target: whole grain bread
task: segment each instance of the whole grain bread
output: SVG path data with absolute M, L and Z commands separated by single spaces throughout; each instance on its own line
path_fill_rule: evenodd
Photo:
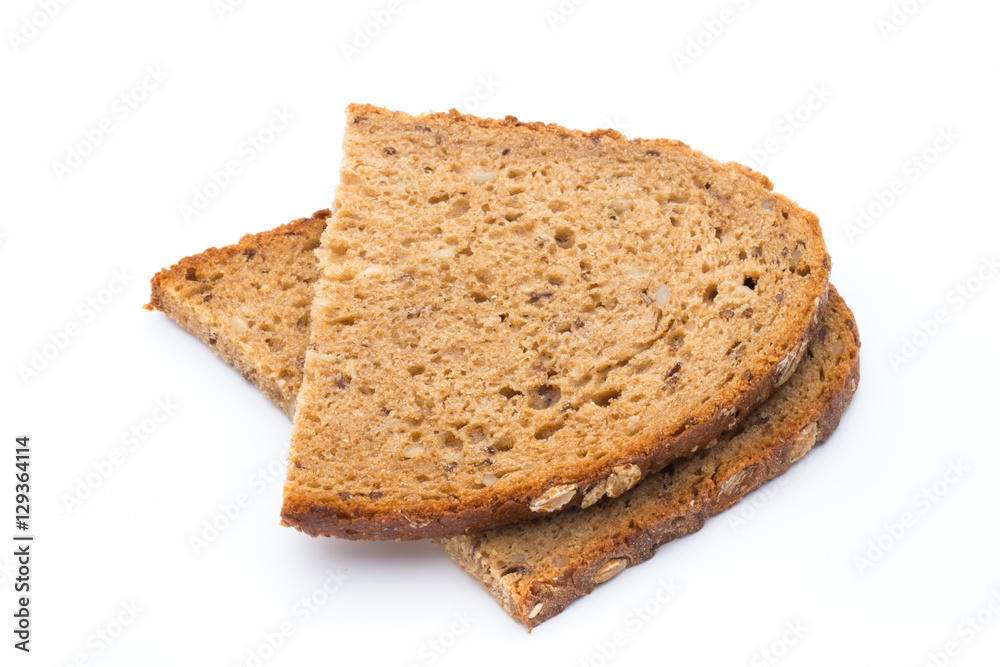
M 260 388 L 269 399 L 292 416 L 303 374 L 305 350 L 309 333 L 309 311 L 313 296 L 312 285 L 318 274 L 314 250 L 318 245 L 330 211 L 322 210 L 264 233 L 245 235 L 236 245 L 209 249 L 199 254 L 184 258 L 168 269 L 161 270 L 151 279 L 151 301 L 144 308 L 159 310 L 204 342 L 223 360 Z
M 629 495 L 609 504 L 500 530 L 442 540 L 445 551 L 484 585 L 510 615 L 530 628 L 555 615 L 569 603 L 625 568 L 649 558 L 660 544 L 698 529 L 707 517 L 722 510 L 785 469 L 814 442 L 821 442 L 832 432 L 858 384 L 858 337 L 852 314 L 835 291 L 831 290 L 830 305 L 802 363 L 784 386 L 746 419 L 740 432 L 722 437 L 718 445 L 643 481 Z M 188 257 L 152 280 L 152 304 L 204 341 L 252 381 L 289 413 L 294 409 L 294 393 L 289 388 L 299 386 L 308 339 L 308 304 L 318 272 L 312 250 L 323 229 L 328 212 L 322 211 L 266 233 L 246 237 L 237 245 Z M 244 307 L 247 286 L 267 281 L 286 286 L 285 276 L 293 276 L 297 284 L 289 289 L 262 291 L 254 310 L 269 313 L 286 324 L 280 328 L 261 326 L 266 321 L 249 316 L 247 328 L 231 326 L 230 320 L 251 315 Z M 189 289 L 198 276 L 215 278 L 201 291 Z M 299 298 L 285 298 L 290 290 Z M 279 387 L 273 378 L 286 380 Z
M 318 253 L 320 268 L 311 314 L 311 339 L 294 424 L 282 515 L 284 522 L 309 534 L 361 539 L 411 539 L 446 536 L 495 527 L 616 497 L 648 474 L 710 442 L 759 404 L 793 371 L 824 305 L 830 264 L 816 217 L 771 190 L 768 179 L 736 164 L 722 165 L 673 140 L 629 141 L 613 130 L 584 133 L 550 125 L 481 119 L 456 113 L 415 116 L 356 104 L 348 109 L 340 187 Z

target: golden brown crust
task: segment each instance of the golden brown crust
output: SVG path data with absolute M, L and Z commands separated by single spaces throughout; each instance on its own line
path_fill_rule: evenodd
M 630 517 L 627 510 L 611 519 L 594 514 L 593 520 L 629 524 L 611 540 L 593 545 L 584 561 L 567 563 L 562 569 L 514 586 L 507 584 L 479 553 L 482 543 L 489 540 L 490 531 L 480 537 L 469 535 L 440 541 L 449 556 L 481 583 L 510 615 L 530 629 L 559 613 L 574 600 L 593 591 L 599 573 L 612 561 L 622 569 L 650 559 L 664 543 L 699 530 L 708 518 L 728 509 L 743 497 L 784 472 L 813 446 L 827 439 L 837 426 L 857 387 L 860 371 L 858 349 L 860 342 L 852 313 L 833 290 L 830 299 L 831 317 L 839 318 L 838 331 L 847 333 L 846 349 L 814 379 L 823 383 L 817 397 L 808 405 L 788 404 L 779 427 L 750 445 L 744 443 L 730 453 L 723 446 L 692 459 L 678 462 L 665 476 L 686 474 L 689 469 L 699 470 L 700 459 L 708 459 L 716 474 L 701 478 L 700 471 L 689 476 L 699 481 L 683 489 L 674 488 L 661 494 L 657 511 Z M 753 423 L 760 411 L 747 416 L 747 423 Z M 824 341 L 813 341 L 813 350 L 821 349 Z M 760 412 L 779 409 L 765 403 Z M 640 487 L 631 493 L 637 494 L 649 492 Z M 656 484 L 654 478 L 643 483 Z
M 493 528 L 537 517 L 529 505 L 553 487 L 576 484 L 579 492 L 561 508 L 561 512 L 581 505 L 586 490 L 608 477 L 616 466 L 636 465 L 644 477 L 715 438 L 768 397 L 797 364 L 815 328 L 826 301 L 826 291 L 830 265 L 829 258 L 822 249 L 822 260 L 812 267 L 815 293 L 801 295 L 806 305 L 792 324 L 780 352 L 746 377 L 737 378 L 683 425 L 679 431 L 660 430 L 642 444 L 636 443 L 630 458 L 582 464 L 573 477 L 537 476 L 511 492 L 455 506 L 451 501 L 417 501 L 387 509 L 388 500 L 373 502 L 363 496 L 340 500 L 319 502 L 311 489 L 286 484 L 281 522 L 314 536 L 334 536 L 351 539 L 399 540 L 443 537 Z M 359 123 L 377 115 L 428 123 L 469 123 L 485 129 L 523 128 L 563 139 L 570 137 L 587 138 L 595 142 L 607 141 L 645 151 L 666 151 L 710 163 L 719 169 L 728 168 L 766 190 L 773 188 L 769 179 L 739 164 L 722 165 L 675 140 L 628 140 L 615 130 L 573 131 L 553 124 L 524 123 L 511 116 L 501 120 L 474 118 L 454 111 L 414 117 L 368 105 L 351 105 L 347 111 L 349 122 Z M 824 247 L 817 218 L 781 195 L 773 195 L 776 201 L 808 226 L 812 236 L 811 252 Z

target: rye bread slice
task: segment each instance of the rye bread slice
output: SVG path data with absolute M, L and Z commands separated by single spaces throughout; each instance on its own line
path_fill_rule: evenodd
M 649 558 L 660 544 L 698 529 L 707 517 L 722 510 L 785 469 L 810 445 L 815 422 L 815 442 L 822 442 L 836 426 L 858 383 L 858 341 L 852 315 L 838 295 L 831 289 L 830 305 L 803 361 L 786 385 L 748 417 L 741 433 L 724 436 L 718 445 L 645 480 L 631 492 L 627 508 L 624 499 L 582 511 L 474 536 L 462 536 L 441 540 L 446 552 L 485 586 L 511 616 L 530 628 L 555 615 L 570 602 L 627 567 Z M 202 340 L 289 414 L 294 411 L 294 395 L 301 381 L 308 336 L 308 306 L 318 271 L 313 253 L 329 212 L 322 211 L 263 234 L 245 236 L 239 244 L 186 258 L 153 278 L 151 308 L 155 307 Z M 246 288 L 255 284 L 284 286 L 249 296 Z M 647 501 L 653 491 L 662 496 L 656 503 Z M 268 313 L 268 319 L 255 317 L 255 313 Z M 558 527 L 559 540 L 551 539 Z
M 318 253 L 320 268 L 311 314 L 311 340 L 294 422 L 282 521 L 307 533 L 358 539 L 409 539 L 443 537 L 505 525 L 620 495 L 648 474 L 710 442 L 764 400 L 795 368 L 825 302 L 830 263 L 816 217 L 771 190 L 769 180 L 739 165 L 718 163 L 673 140 L 627 140 L 615 131 L 578 132 L 551 125 L 480 119 L 455 113 L 414 116 L 356 104 L 348 108 L 340 186 Z

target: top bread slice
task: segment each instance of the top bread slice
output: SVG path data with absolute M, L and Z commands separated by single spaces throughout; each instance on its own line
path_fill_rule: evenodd
M 738 165 L 723 165 L 671 140 L 627 140 L 615 131 L 578 132 L 551 125 L 480 119 L 455 113 L 414 116 L 355 104 L 348 109 L 340 187 L 318 251 L 320 270 L 311 311 L 311 339 L 294 421 L 282 521 L 312 535 L 333 535 L 354 539 L 418 539 L 492 528 L 621 495 L 646 474 L 709 443 L 770 395 L 792 373 L 825 304 L 830 264 L 816 217 L 771 190 L 769 180 Z
M 859 341 L 852 313 L 831 287 L 829 302 L 821 325 L 795 372 L 774 395 L 717 443 L 647 478 L 627 495 L 579 512 L 569 512 L 512 527 L 441 540 L 446 553 L 480 582 L 512 617 L 531 628 L 556 614 L 576 598 L 628 567 L 649 558 L 660 544 L 697 530 L 708 517 L 726 508 L 769 479 L 785 471 L 814 442 L 819 443 L 831 434 L 857 386 Z M 284 409 L 293 413 L 295 387 L 300 386 L 308 340 L 308 308 L 318 271 L 312 249 L 317 245 L 329 212 L 323 211 L 266 233 L 243 237 L 239 244 L 189 257 L 153 278 L 151 307 L 156 307 L 196 335 L 275 400 Z M 283 286 L 249 295 L 246 288 L 259 284 Z M 254 317 L 254 313 L 268 313 L 268 318 Z

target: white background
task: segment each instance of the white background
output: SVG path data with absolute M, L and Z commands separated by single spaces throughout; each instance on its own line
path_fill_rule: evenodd
M 348 3 L 247 1 L 220 15 L 217 2 L 68 2 L 46 19 L 35 0 L 6 0 L 0 18 L 0 234 L 3 358 L 0 467 L 1 663 L 30 665 L 245 665 L 267 636 L 288 620 L 295 632 L 264 664 L 509 665 L 649 664 L 922 665 L 954 640 L 954 665 L 996 665 L 1000 643 L 1000 583 L 997 509 L 1000 280 L 984 261 L 1000 254 L 996 209 L 1000 54 L 996 36 L 1000 7 L 991 1 L 908 2 L 887 35 L 893 2 L 657 2 L 565 1 L 557 22 L 558 3 L 410 0 L 349 60 L 342 49 L 388 0 Z M 820 216 L 834 264 L 833 279 L 857 315 L 864 346 L 861 388 L 835 436 L 765 492 L 625 573 L 529 635 L 431 543 L 356 543 L 312 539 L 278 525 L 282 465 L 291 426 L 255 389 L 164 316 L 143 311 L 151 274 L 182 257 L 327 207 L 337 180 L 344 106 L 353 100 L 414 112 L 459 107 L 485 115 L 558 122 L 572 128 L 616 127 L 629 136 L 677 138 L 718 159 L 753 162 L 786 194 Z M 12 650 L 13 437 L 24 432 L 33 437 L 33 653 Z M 188 541 L 242 492 L 251 504 L 198 556 Z M 124 459 L 80 506 L 68 510 L 64 499 L 117 449 Z M 241 171 L 188 221 L 181 211 L 230 159 Z M 158 399 L 178 406 L 134 452 L 123 446 L 122 435 L 152 415 Z M 251 161 L 240 145 L 267 125 L 276 108 L 295 116 Z M 339 568 L 350 578 L 307 619 L 294 608 Z M 80 331 L 33 376 L 21 377 L 35 355 L 73 323 Z M 69 172 L 59 166 L 103 121 L 112 130 Z M 139 614 L 109 645 L 97 638 L 133 602 Z M 117 270 L 127 283 L 97 314 L 81 303 L 102 297 Z M 879 213 L 860 234 L 849 235 L 861 207 Z M 661 579 L 681 588 L 666 604 L 653 603 Z M 897 179 L 899 195 L 880 213 L 877 196 Z M 599 650 L 617 631 L 625 640 L 609 660 Z M 904 364 L 889 357 L 915 338 L 919 347 Z M 888 530 L 908 513 L 914 518 L 896 538 Z M 921 170 L 911 159 L 927 150 L 934 163 Z M 923 335 L 920 324 L 943 313 L 943 322 Z M 985 608 L 979 632 L 963 622 Z M 934 503 L 917 496 L 938 481 Z M 804 626 L 801 638 L 785 633 L 788 623 Z M 437 654 L 427 642 L 440 639 L 450 648 Z M 774 153 L 758 160 L 768 138 Z M 654 610 L 639 622 L 633 608 Z M 943 482 L 952 465 L 965 471 Z

